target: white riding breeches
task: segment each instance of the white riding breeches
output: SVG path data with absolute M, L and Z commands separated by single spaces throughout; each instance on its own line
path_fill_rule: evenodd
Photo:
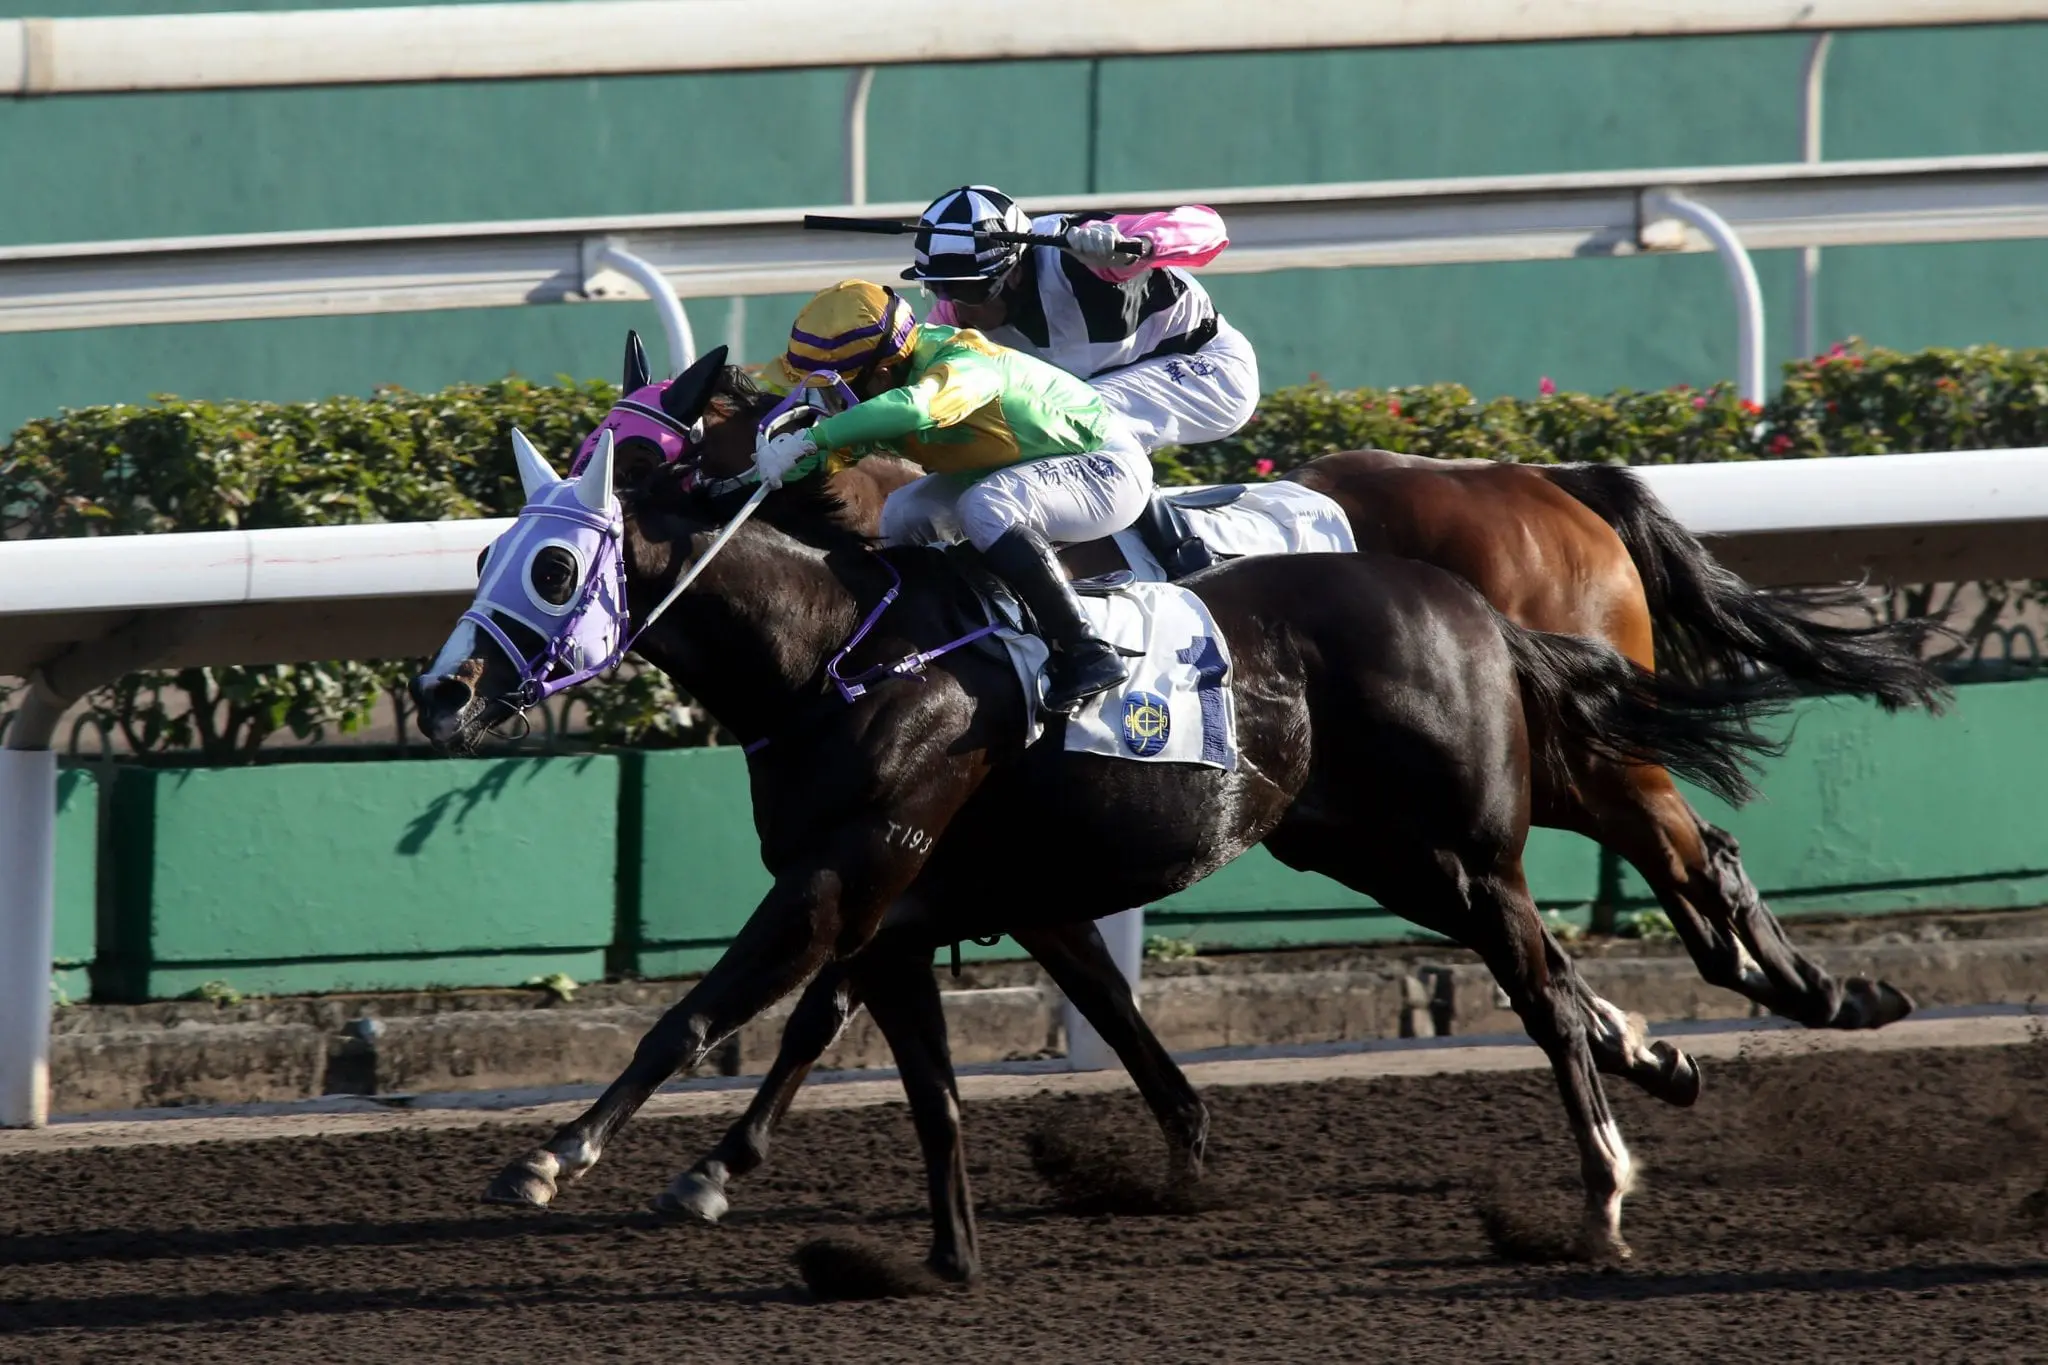
M 880 515 L 882 535 L 886 544 L 933 544 L 965 539 L 984 552 L 1009 529 L 1027 525 L 1053 545 L 1079 543 L 1109 536 L 1132 525 L 1145 509 L 1154 483 L 1150 456 L 1124 442 L 1098 452 L 1039 459 L 1004 468 L 975 481 L 957 474 L 930 474 L 890 493 Z
M 1089 382 L 1120 416 L 1147 453 L 1167 445 L 1199 444 L 1223 439 L 1238 432 L 1253 416 L 1260 396 L 1257 360 L 1250 342 L 1242 333 L 1219 318 L 1218 335 L 1192 355 L 1158 356 L 1099 376 Z

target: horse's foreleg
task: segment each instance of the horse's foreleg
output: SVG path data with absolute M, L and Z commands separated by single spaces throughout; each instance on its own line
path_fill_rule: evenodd
M 843 963 L 827 963 L 806 989 L 787 1022 L 774 1063 L 744 1115 L 726 1133 L 712 1151 L 676 1179 L 654 1202 L 660 1212 L 693 1216 L 716 1223 L 729 1207 L 728 1182 L 756 1170 L 765 1160 L 772 1135 L 816 1061 L 838 1037 L 859 1005 Z
M 643 1037 L 630 1064 L 587 1112 L 558 1130 L 548 1142 L 511 1163 L 488 1185 L 485 1201 L 543 1208 L 555 1197 L 561 1182 L 579 1177 L 597 1163 L 606 1142 L 674 1072 L 696 1065 L 717 1043 L 814 973 L 830 953 L 839 930 L 839 878 L 828 871 L 807 869 L 803 874 L 783 877 L 706 976 Z
M 1015 939 L 1048 971 L 1055 983 L 1120 1058 L 1158 1121 L 1169 1148 L 1169 1180 L 1176 1183 L 1200 1178 L 1204 1161 L 1209 1123 L 1207 1107 L 1140 1014 L 1130 988 L 1092 921 L 1012 932 Z
M 926 1166 L 934 1231 L 929 1263 L 939 1275 L 959 1283 L 974 1279 L 979 1269 L 978 1246 L 960 1127 L 959 1097 L 951 1062 L 938 984 L 926 952 L 901 952 L 885 947 L 878 953 L 872 949 L 847 964 L 870 1013 L 890 1045 L 903 1083 Z

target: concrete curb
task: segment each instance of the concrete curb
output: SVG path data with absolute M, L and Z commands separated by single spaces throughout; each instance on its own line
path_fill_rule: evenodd
M 53 1110 L 70 1114 L 184 1105 L 303 1100 L 309 1097 L 603 1084 L 619 1072 L 678 986 L 640 983 L 598 992 L 592 1004 L 537 1006 L 535 993 L 501 992 L 482 1003 L 423 997 L 257 1002 L 240 1011 L 184 1004 L 69 1012 L 53 1038 Z M 1289 970 L 1178 972 L 1143 979 L 1140 1006 L 1171 1051 L 1519 1033 L 1519 1024 L 1483 967 L 1465 958 L 1409 951 L 1393 961 Z M 1833 943 L 1811 947 L 1830 971 L 1881 976 L 1910 992 L 1922 1008 L 2048 1003 L 2048 937 L 1912 943 Z M 1064 1055 L 1059 994 L 1043 981 L 942 992 L 956 1062 L 965 1064 L 1049 1058 Z M 1742 1019 L 1756 1013 L 1744 999 L 1705 984 L 1684 957 L 1588 956 L 1578 966 L 1597 992 L 1653 1022 Z M 744 1028 L 695 1074 L 764 1072 L 778 1047 L 787 1004 Z M 878 1031 L 862 1013 L 819 1064 L 834 1071 L 891 1065 Z
M 552 1086 L 539 1091 L 467 1091 L 383 1099 L 336 1096 L 311 1101 L 130 1112 L 65 1119 L 41 1130 L 0 1130 L 0 1163 L 10 1156 L 89 1149 L 501 1126 L 541 1129 L 572 1119 L 597 1095 L 596 1087 Z M 1297 1084 L 1544 1069 L 1548 1059 L 1525 1039 L 1431 1039 L 1326 1045 L 1290 1052 L 1278 1049 L 1237 1049 L 1185 1059 L 1185 1071 L 1196 1088 Z M 1909 1019 L 1879 1031 L 1813 1032 L 1768 1021 L 1736 1021 L 1683 1026 L 1676 1041 L 1701 1060 L 1767 1059 L 1834 1053 L 2041 1045 L 2044 1018 L 2010 1010 Z M 994 1064 L 964 1070 L 959 1083 L 963 1103 L 1112 1092 L 1131 1086 L 1123 1071 L 1070 1072 L 1051 1062 Z M 817 1072 L 794 1100 L 794 1109 L 818 1111 L 903 1103 L 901 1086 L 890 1073 Z M 727 1117 L 740 1113 L 752 1095 L 751 1087 L 717 1079 L 678 1083 L 657 1092 L 642 1112 L 645 1117 Z

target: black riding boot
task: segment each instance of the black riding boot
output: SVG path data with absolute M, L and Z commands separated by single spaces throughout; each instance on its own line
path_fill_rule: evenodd
M 1045 540 L 1030 528 L 1018 527 L 1005 532 L 984 554 L 985 562 L 1020 595 L 1037 620 L 1040 631 L 1052 649 L 1045 706 L 1054 712 L 1071 713 L 1086 699 L 1117 686 L 1128 678 L 1128 670 L 1114 647 L 1092 633 L 1079 600 L 1067 580 L 1057 556 Z

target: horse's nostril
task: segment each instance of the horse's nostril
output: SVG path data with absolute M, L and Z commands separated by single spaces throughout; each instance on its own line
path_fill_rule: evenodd
M 435 704 L 450 711 L 459 711 L 473 699 L 474 691 L 468 683 L 459 678 L 450 676 L 442 679 L 433 685 L 430 696 Z

